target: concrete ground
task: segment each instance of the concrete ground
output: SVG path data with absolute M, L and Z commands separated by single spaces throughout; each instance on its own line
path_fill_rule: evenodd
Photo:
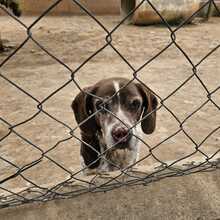
M 198 173 L 193 175 L 175 178 L 170 178 L 154 183 L 143 186 L 124 187 L 105 193 L 91 193 L 70 199 L 53 201 L 45 203 L 38 203 L 0 210 L 1 220 L 38 220 L 42 219 L 49 220 L 70 220 L 68 219 L 75 220 L 100 220 L 104 219 L 109 220 L 179 220 L 220 220 L 220 174 L 219 170 L 211 173 Z

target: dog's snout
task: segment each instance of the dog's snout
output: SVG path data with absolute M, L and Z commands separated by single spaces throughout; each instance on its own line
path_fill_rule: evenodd
M 126 142 L 127 140 L 126 136 L 127 138 L 129 134 L 129 129 L 125 127 L 119 126 L 115 126 L 112 130 L 112 137 L 113 137 L 115 141 Z

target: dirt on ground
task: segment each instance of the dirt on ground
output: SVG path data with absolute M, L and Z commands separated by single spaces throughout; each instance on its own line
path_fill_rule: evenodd
M 144 26 L 122 25 L 112 32 L 112 45 L 128 61 L 132 68 L 127 64 L 112 47 L 107 46 L 87 63 L 84 62 L 99 49 L 106 45 L 107 32 L 92 19 L 85 16 L 68 16 L 64 17 L 45 17 L 32 26 L 30 38 L 24 46 L 8 60 L 6 59 L 14 50 L 0 54 L 0 64 L 5 61 L 0 70 L 0 140 L 8 134 L 10 125 L 15 126 L 12 132 L 0 142 L 0 180 L 14 174 L 18 169 L 32 162 L 41 158 L 43 152 L 47 152 L 41 162 L 22 173 L 24 177 L 39 185 L 50 184 L 55 184 L 69 178 L 70 174 L 80 170 L 79 152 L 80 142 L 69 134 L 71 128 L 75 128 L 76 124 L 70 104 L 80 90 L 71 80 L 71 72 L 68 68 L 74 70 L 76 83 L 82 88 L 91 85 L 104 78 L 118 76 L 133 79 L 133 69 L 136 70 L 151 59 L 171 42 L 171 34 L 168 28 L 161 25 L 155 26 Z M 220 44 L 220 18 L 214 18 L 205 23 L 197 22 L 183 27 L 175 32 L 176 40 L 168 49 L 138 72 L 136 76 L 152 89 L 161 99 L 165 99 L 164 104 L 157 112 L 157 127 L 153 135 L 144 135 L 144 139 L 153 149 L 153 156 L 146 157 L 139 165 L 152 166 L 160 160 L 169 163 L 175 160 L 180 160 L 177 164 L 186 162 L 180 159 L 189 156 L 188 162 L 198 161 L 205 161 L 207 157 L 219 158 L 220 140 L 220 124 L 219 109 L 216 105 L 220 106 L 220 81 L 220 49 L 214 52 L 197 67 L 197 76 L 192 76 L 193 72 L 191 63 L 184 56 L 182 50 L 188 55 L 192 63 L 196 65 L 213 49 Z M 3 39 L 7 40 L 8 46 L 16 48 L 27 39 L 27 30 L 20 24 L 11 18 L 2 16 L 0 20 L 0 30 Z M 6 182 L 0 186 L 8 189 L 15 188 L 23 188 L 32 185 L 19 176 Z M 121 20 L 118 16 L 102 16 L 97 18 L 110 32 Z M 149 148 L 143 144 L 141 150 L 140 159 L 149 155 Z M 32 24 L 37 17 L 22 17 L 21 21 L 28 25 Z M 188 82 L 177 91 L 173 92 L 188 78 Z M 23 89 L 23 92 L 7 81 L 7 79 Z M 198 108 L 208 101 L 197 113 L 189 117 Z M 42 112 L 37 108 L 38 104 L 43 101 Z M 211 102 L 207 97 L 208 93 L 205 88 L 211 93 Z M 196 152 L 195 146 L 203 143 Z M 182 121 L 184 131 L 179 131 Z M 75 133 L 80 138 L 79 129 L 78 128 Z M 210 137 L 206 138 L 214 129 L 215 131 Z M 26 141 L 19 137 L 15 132 L 26 139 Z M 46 49 L 52 56 L 46 53 L 42 48 Z M 28 92 L 34 99 L 27 95 L 24 91 Z M 58 61 L 51 56 L 58 57 Z M 55 121 L 52 117 L 56 119 L 62 123 Z M 36 42 L 40 43 L 41 49 Z M 8 121 L 9 125 L 2 120 Z

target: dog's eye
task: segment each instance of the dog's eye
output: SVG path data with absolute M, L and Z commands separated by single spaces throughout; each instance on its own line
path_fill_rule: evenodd
M 140 109 L 138 108 L 142 105 L 141 104 L 140 100 L 136 99 L 132 101 L 130 105 L 133 110 L 135 110 Z
M 100 100 L 96 102 L 95 105 L 97 110 L 100 110 L 102 107 L 102 103 L 104 103 Z
M 98 101 L 97 101 L 95 105 L 96 105 L 96 109 L 99 110 L 100 110 L 104 107 L 106 109 L 108 109 L 108 103 L 102 103 L 104 102 L 100 100 Z

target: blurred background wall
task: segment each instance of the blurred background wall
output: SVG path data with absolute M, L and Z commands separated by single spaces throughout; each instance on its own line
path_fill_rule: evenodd
M 92 13 L 97 14 L 119 14 L 120 12 L 121 0 L 80 0 L 80 3 L 87 7 Z M 23 14 L 24 15 L 38 15 L 48 8 L 51 5 L 57 1 L 58 0 L 17 0 L 20 2 Z M 76 14 L 83 14 L 84 12 L 78 7 L 76 3 L 75 3 L 71 0 L 62 0 L 50 13 L 51 15 L 55 15 Z M 215 1 L 219 8 L 220 8 L 220 0 L 215 0 Z M 201 0 L 201 5 L 208 1 L 206 0 Z M 204 14 L 206 10 L 202 10 L 200 14 Z M 4 14 L 0 9 L 0 15 Z
M 118 14 L 120 11 L 120 0 L 80 0 L 81 5 L 82 4 L 92 12 L 96 14 Z M 20 0 L 22 11 L 23 9 L 23 14 L 32 14 L 32 15 L 41 13 L 42 12 L 47 9 L 50 5 L 57 1 L 55 0 Z M 62 0 L 54 9 L 50 14 L 56 15 L 65 14 L 81 14 L 84 12 L 71 0 Z

